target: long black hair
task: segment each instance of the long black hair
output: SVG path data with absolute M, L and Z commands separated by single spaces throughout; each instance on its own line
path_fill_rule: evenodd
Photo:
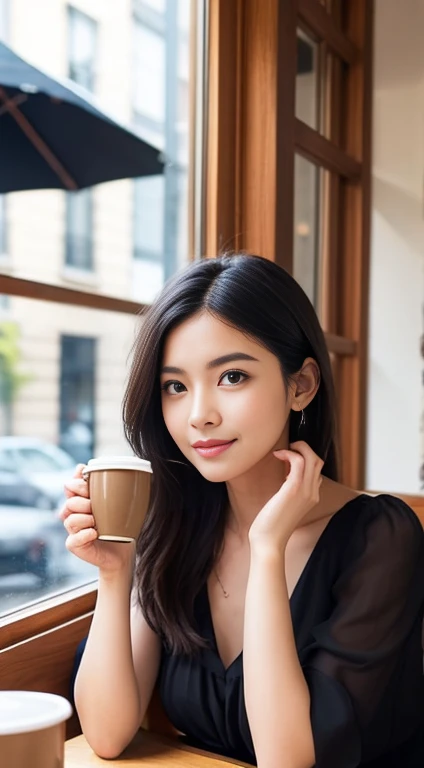
M 300 412 L 290 413 L 289 442 L 304 439 L 324 461 L 323 474 L 332 479 L 337 480 L 334 391 L 330 361 L 323 333 L 313 307 L 303 290 L 289 274 L 274 263 L 258 256 L 229 255 L 194 263 L 168 283 L 154 303 L 145 313 L 135 347 L 123 408 L 125 434 L 135 454 L 151 461 L 153 472 L 151 504 L 137 546 L 135 584 L 142 609 L 148 623 L 159 633 L 171 652 L 191 653 L 204 645 L 194 624 L 194 600 L 210 573 L 223 541 L 228 496 L 225 483 L 213 483 L 207 480 L 185 458 L 169 434 L 162 415 L 159 375 L 165 339 L 175 327 L 201 311 L 207 311 L 260 343 L 279 359 L 284 380 L 288 386 L 292 375 L 299 371 L 307 357 L 315 358 L 320 371 L 319 390 L 305 411 L 306 423 L 300 427 Z

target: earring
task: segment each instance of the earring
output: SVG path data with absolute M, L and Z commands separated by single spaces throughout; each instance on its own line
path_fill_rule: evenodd
M 299 430 L 302 427 L 304 427 L 306 423 L 306 420 L 304 411 L 302 408 L 301 413 L 301 418 L 299 426 Z

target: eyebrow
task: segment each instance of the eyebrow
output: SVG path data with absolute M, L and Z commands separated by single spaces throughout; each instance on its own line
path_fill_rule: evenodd
M 244 361 L 259 362 L 257 359 L 247 354 L 239 352 L 235 352 L 217 358 L 207 363 L 206 368 L 209 369 L 213 369 L 221 366 L 227 363 L 239 361 Z M 164 366 L 161 370 L 161 374 L 177 374 L 181 375 L 186 373 L 184 370 L 180 368 L 172 366 Z

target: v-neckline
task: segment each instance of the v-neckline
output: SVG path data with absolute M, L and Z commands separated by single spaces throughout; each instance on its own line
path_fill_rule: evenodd
M 369 497 L 365 494 L 359 494 L 347 502 L 331 516 L 318 538 L 308 558 L 296 583 L 289 599 L 289 603 L 292 608 L 294 599 L 299 591 L 301 583 L 305 580 L 308 571 L 312 562 L 320 548 L 325 537 L 327 531 L 332 525 L 333 520 L 339 517 L 352 503 Z M 204 587 L 206 608 L 207 610 L 207 618 L 211 637 L 213 644 L 213 651 L 226 677 L 227 675 L 234 666 L 241 662 L 243 655 L 243 648 L 226 668 L 219 653 L 210 604 L 208 590 L 206 581 Z

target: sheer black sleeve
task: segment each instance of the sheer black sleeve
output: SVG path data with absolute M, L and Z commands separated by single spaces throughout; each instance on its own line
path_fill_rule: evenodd
M 346 549 L 340 574 L 333 587 L 334 610 L 328 620 L 314 627 L 306 659 L 302 665 L 311 695 L 311 719 L 315 745 L 317 768 L 352 768 L 385 752 L 396 720 L 396 699 L 411 635 L 418 636 L 417 628 L 422 622 L 424 598 L 424 533 L 416 515 L 402 502 L 390 495 L 367 499 L 354 524 L 354 530 Z M 403 739 L 397 725 L 396 740 Z

